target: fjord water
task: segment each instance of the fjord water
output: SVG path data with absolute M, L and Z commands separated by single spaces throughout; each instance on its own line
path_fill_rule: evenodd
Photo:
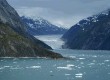
M 0 61 L 0 80 L 109 80 L 110 78 L 110 51 L 103 51 L 97 50 L 99 51 L 88 50 L 90 51 L 84 50 L 77 50 L 61 49 L 57 49 L 57 47 L 52 51 L 60 53 L 64 56 L 72 58 L 70 59 L 57 59 L 57 60 L 42 58 L 1 58 Z M 55 46 L 55 41 L 54 44 Z

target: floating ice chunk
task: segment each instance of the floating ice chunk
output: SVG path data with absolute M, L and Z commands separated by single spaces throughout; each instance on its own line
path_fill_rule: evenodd
M 74 76 L 77 78 L 82 78 L 82 76 Z
M 98 57 L 95 55 L 91 57 L 96 57 L 94 58 Z
M 80 60 L 84 60 L 86 58 L 79 58 Z
M 100 66 L 104 65 L 106 63 L 99 63 Z
M 70 76 L 72 74 L 65 74 L 65 76 Z
M 4 68 L 9 68 L 11 66 L 4 66 Z
M 78 76 L 83 76 L 83 74 L 81 73 L 79 73 L 74 75 Z
M 75 65 L 71 64 L 69 64 L 65 67 L 57 67 L 57 69 L 61 69 L 72 70 L 72 67 Z
M 76 66 L 72 64 L 68 64 L 67 67 L 73 67 Z
M 104 62 L 109 62 L 110 60 L 104 60 Z
M 81 67 L 78 67 L 78 69 L 81 69 Z
M 81 73 L 79 73 L 74 75 L 76 76 L 74 77 L 78 78 L 82 78 L 83 74 Z
M 50 71 L 51 74 L 53 71 Z
M 41 66 L 33 66 L 29 67 L 25 67 L 27 68 L 31 68 L 36 69 L 37 68 L 41 68 Z
M 57 69 L 61 69 L 72 70 L 72 68 L 70 67 L 57 67 Z
M 70 56 L 70 58 L 76 58 L 76 56 Z

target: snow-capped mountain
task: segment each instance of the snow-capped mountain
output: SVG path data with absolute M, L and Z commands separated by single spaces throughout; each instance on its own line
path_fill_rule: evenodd
M 28 31 L 29 33 L 33 35 L 42 35 L 55 34 L 63 34 L 68 30 L 54 25 L 52 24 L 48 21 L 42 18 L 38 17 L 35 19 L 30 18 L 28 17 L 22 16 L 21 18 L 28 26 L 29 24 Z
M 104 50 L 110 50 L 110 45 L 109 47 L 110 43 L 110 9 L 106 10 L 96 15 L 94 15 L 85 19 L 82 20 L 78 23 L 70 28 L 67 32 L 67 33 L 64 34 L 62 38 L 66 42 L 64 46 L 62 46 L 66 48 L 77 49 L 86 49 L 99 50 L 97 49 Z

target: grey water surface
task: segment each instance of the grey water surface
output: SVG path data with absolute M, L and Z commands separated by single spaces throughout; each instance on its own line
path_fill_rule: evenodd
M 110 51 L 103 51 L 97 50 L 99 51 L 89 50 L 76 50 L 62 49 L 58 49 L 58 47 L 55 47 L 57 48 L 53 50 L 54 52 L 61 53 L 63 56 L 71 58 L 72 59 L 56 59 L 58 60 L 43 58 L 0 58 L 0 80 L 110 80 Z

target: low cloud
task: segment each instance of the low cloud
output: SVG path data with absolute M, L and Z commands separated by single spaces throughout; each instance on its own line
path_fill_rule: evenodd
M 110 0 L 7 0 L 18 12 L 21 15 L 25 15 L 31 17 L 33 17 L 34 18 L 39 16 L 44 18 L 45 19 L 46 19 L 52 23 L 56 25 L 61 26 L 68 28 L 69 28 L 73 25 L 75 24 L 80 20 L 87 17 L 100 12 L 107 9 L 108 8 L 110 8 L 110 4 L 109 6 Z

